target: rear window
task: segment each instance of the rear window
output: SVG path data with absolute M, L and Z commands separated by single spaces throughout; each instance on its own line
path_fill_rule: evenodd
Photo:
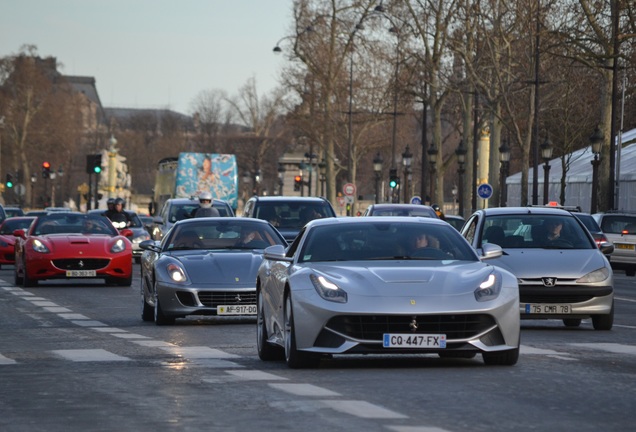
M 291 202 L 287 203 L 282 202 L 278 203 L 259 203 L 255 209 L 255 217 L 269 222 L 273 225 L 279 228 L 287 228 L 300 229 L 308 222 L 315 219 L 330 217 L 335 217 L 333 210 L 325 203 L 297 203 Z
M 621 234 L 625 229 L 630 233 L 636 233 L 636 216 L 624 215 L 607 215 L 603 217 L 601 224 L 601 228 L 605 233 L 616 234 Z

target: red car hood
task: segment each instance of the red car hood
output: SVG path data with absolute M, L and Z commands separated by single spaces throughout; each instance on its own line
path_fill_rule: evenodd
M 120 236 L 113 237 L 106 235 L 61 234 L 52 234 L 38 237 L 49 249 L 54 254 L 76 253 L 83 255 L 96 255 L 101 256 L 105 254 L 111 255 L 110 249 L 117 239 L 123 239 L 128 244 L 126 249 L 131 250 L 132 246 L 127 238 Z

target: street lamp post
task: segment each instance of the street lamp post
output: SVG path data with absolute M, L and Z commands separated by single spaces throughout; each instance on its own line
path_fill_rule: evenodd
M 383 165 L 383 160 L 381 154 L 378 152 L 373 160 L 373 168 L 375 175 L 375 202 L 376 204 L 380 202 L 380 182 Z
M 507 207 L 507 188 L 506 179 L 508 175 L 509 164 L 510 158 L 510 147 L 505 139 L 499 149 L 501 167 L 500 170 L 501 175 L 500 182 L 500 207 Z
M 284 182 L 285 168 L 283 164 L 279 163 L 277 168 L 278 174 L 279 195 L 282 196 L 283 194 Z
M 600 162 L 599 156 L 601 149 L 603 141 L 604 136 L 597 125 L 593 134 L 589 138 L 594 156 L 593 160 L 591 162 L 593 168 L 592 175 L 592 185 L 591 204 L 590 213 L 596 213 L 598 209 L 597 199 L 598 179 L 598 169 Z
M 402 154 L 402 160 L 404 168 L 404 193 L 403 197 L 405 203 L 408 203 L 409 201 L 408 197 L 410 188 L 409 179 L 410 181 L 410 173 L 413 154 L 409 151 L 411 150 L 408 144 Z
M 429 158 L 429 162 L 431 166 L 431 171 L 430 192 L 430 196 L 433 203 L 434 201 L 434 196 L 436 180 L 436 167 L 437 155 L 438 151 L 435 143 L 432 143 L 427 152 Z
M 541 155 L 544 161 L 544 182 L 543 203 L 545 206 L 548 202 L 549 188 L 549 175 L 550 167 L 549 162 L 552 157 L 553 147 L 548 137 L 544 142 L 540 147 L 541 151 Z
M 467 152 L 467 149 L 464 144 L 464 140 L 461 140 L 458 147 L 455 152 L 457 157 L 458 163 L 459 184 L 458 189 L 458 198 L 459 206 L 458 211 L 459 215 L 463 217 L 464 213 L 464 178 L 465 170 L 464 165 Z
M 326 174 L 326 163 L 323 158 L 323 160 L 317 165 L 319 166 L 320 184 L 320 190 L 321 190 L 320 194 L 323 198 L 325 194 L 324 187 L 325 189 Z

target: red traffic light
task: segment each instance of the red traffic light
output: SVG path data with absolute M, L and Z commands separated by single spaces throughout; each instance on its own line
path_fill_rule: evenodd
M 45 161 L 45 162 L 42 163 L 42 167 L 45 169 L 50 169 L 50 163 Z
M 294 178 L 294 180 L 297 184 L 298 183 L 302 182 L 302 176 L 298 175 L 297 174 Z

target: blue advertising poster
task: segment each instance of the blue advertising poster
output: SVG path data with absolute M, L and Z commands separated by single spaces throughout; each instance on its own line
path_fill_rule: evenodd
M 227 201 L 232 208 L 236 209 L 238 202 L 238 177 L 236 159 L 233 154 L 193 153 L 180 153 L 179 156 L 176 177 L 176 197 L 186 198 L 197 195 L 202 192 L 209 191 L 213 197 Z

